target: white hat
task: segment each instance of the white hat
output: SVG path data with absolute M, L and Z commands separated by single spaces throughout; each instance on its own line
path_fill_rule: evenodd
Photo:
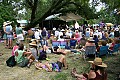
M 61 31 L 65 31 L 63 28 Z

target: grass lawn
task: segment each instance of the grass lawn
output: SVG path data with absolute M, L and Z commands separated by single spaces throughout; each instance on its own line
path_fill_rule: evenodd
M 43 70 L 37 70 L 34 65 L 34 63 L 32 64 L 30 68 L 21 68 L 16 66 L 12 68 L 7 66 L 6 65 L 6 61 L 11 55 L 11 51 L 13 51 L 9 49 L 5 49 L 2 42 L 1 44 L 0 42 L 0 53 L 4 53 L 2 54 L 4 55 L 0 56 L 0 80 L 75 80 L 75 78 L 72 78 L 70 73 L 73 68 L 75 67 L 77 69 L 78 73 L 81 73 L 88 72 L 90 67 L 89 68 L 90 64 L 86 62 L 85 62 L 80 54 L 69 54 L 65 57 L 67 57 L 68 69 L 66 70 L 62 69 L 62 72 L 47 72 Z M 120 71 L 120 54 L 116 55 L 110 56 L 108 58 L 106 57 L 102 57 L 104 62 L 107 63 L 108 67 L 107 69 L 108 75 L 108 80 L 116 80 L 117 76 L 117 75 Z M 50 58 L 50 62 L 55 62 L 57 60 L 60 55 L 50 54 L 46 55 Z M 87 59 L 90 60 L 94 60 L 92 59 Z M 26 42 L 25 45 L 27 45 Z M 43 62 L 45 62 L 44 60 Z

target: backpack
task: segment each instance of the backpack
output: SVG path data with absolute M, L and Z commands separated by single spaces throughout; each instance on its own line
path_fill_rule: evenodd
M 46 53 L 47 52 L 44 51 L 40 52 L 40 54 L 38 60 L 46 60 L 47 56 L 46 57 Z
M 11 58 L 10 56 L 6 62 L 7 66 L 12 67 L 16 65 L 15 56 L 11 56 Z

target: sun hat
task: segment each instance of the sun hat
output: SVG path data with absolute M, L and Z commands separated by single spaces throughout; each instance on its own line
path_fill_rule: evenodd
M 5 22 L 4 21 L 3 26 L 6 26 L 7 24 L 7 22 Z
M 13 22 L 7 21 L 7 25 L 12 23 Z
M 31 41 L 33 42 L 29 43 L 30 46 L 37 46 L 36 42 L 35 41 Z
M 107 67 L 107 64 L 103 63 L 101 58 L 95 58 L 94 61 L 88 61 L 88 62 L 101 67 Z

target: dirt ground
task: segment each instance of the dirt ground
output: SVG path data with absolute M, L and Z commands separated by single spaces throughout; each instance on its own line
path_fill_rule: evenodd
M 81 55 L 77 54 L 71 54 L 67 55 L 67 57 L 68 69 L 66 70 L 63 69 L 62 72 L 47 72 L 43 70 L 37 70 L 34 65 L 35 63 L 32 64 L 30 68 L 24 67 L 26 68 L 21 68 L 16 66 L 14 67 L 10 67 L 6 66 L 6 61 L 11 55 L 11 50 L 9 49 L 5 49 L 2 42 L 1 44 L 0 42 L 0 53 L 4 53 L 2 54 L 4 55 L 0 56 L 0 80 L 74 80 L 76 79 L 72 78 L 70 73 L 72 69 L 73 68 L 75 67 L 78 71 L 79 73 L 88 72 L 89 68 L 89 64 L 82 59 Z M 120 54 L 116 54 L 118 55 L 108 56 L 108 59 L 107 57 L 103 57 L 104 62 L 108 64 L 107 73 L 108 71 L 108 80 L 118 80 L 116 79 L 118 74 L 119 72 L 120 74 Z M 50 62 L 55 62 L 60 55 L 50 54 L 48 54 L 49 59 L 50 57 Z M 45 62 L 44 60 L 43 62 Z

